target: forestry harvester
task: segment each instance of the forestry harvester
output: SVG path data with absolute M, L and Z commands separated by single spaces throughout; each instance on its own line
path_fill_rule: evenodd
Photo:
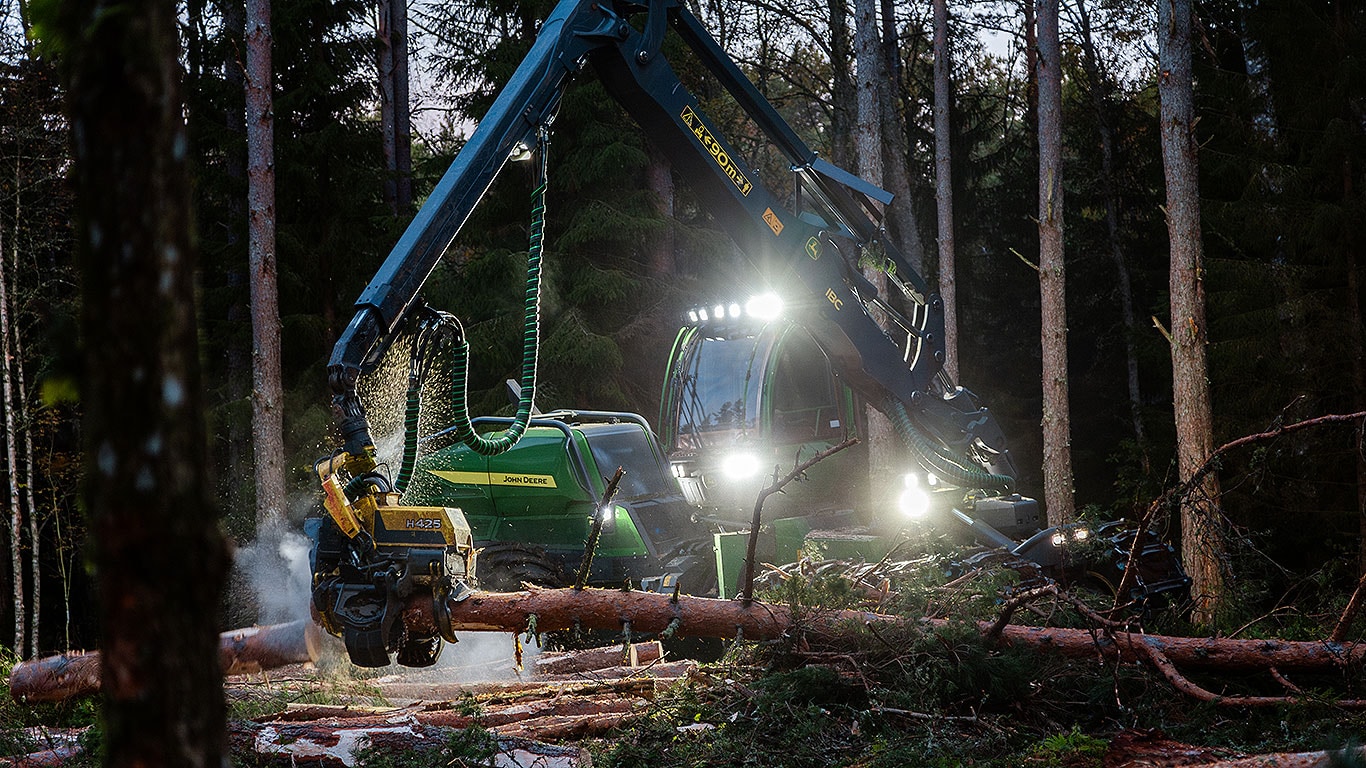
M 579 565 L 593 520 L 602 527 L 589 582 L 727 596 L 734 588 L 736 538 L 747 523 L 759 485 L 775 466 L 803 460 L 846 438 L 865 435 L 864 403 L 885 413 L 905 443 L 904 465 L 869 490 L 865 450 L 816 465 L 812 479 L 767 509 L 769 553 L 790 560 L 803 546 L 879 558 L 908 515 L 956 521 L 986 546 L 1051 570 L 1067 565 L 1066 548 L 1082 538 L 1106 539 L 1099 577 L 1117 584 L 1134 543 L 1142 556 L 1131 583 L 1138 599 L 1183 588 L 1187 582 L 1166 546 L 1121 523 L 1093 531 L 1078 525 L 1040 530 L 1037 502 L 1015 492 L 1015 471 L 1001 431 L 988 410 L 944 373 L 943 304 L 885 236 L 880 217 L 891 195 L 818 157 L 777 113 L 679 0 L 562 0 L 543 25 L 533 47 L 357 302 L 355 315 L 334 348 L 328 371 L 342 446 L 317 464 L 326 512 L 305 522 L 313 541 L 314 606 L 325 628 L 342 637 L 354 664 L 429 666 L 452 636 L 444 607 L 476 581 L 485 588 L 515 588 L 523 581 L 562 585 Z M 571 77 L 591 67 L 610 95 L 641 125 L 767 283 L 764 297 L 696 309 L 674 344 L 661 418 L 662 444 L 645 420 L 630 413 L 566 410 L 540 414 L 534 407 L 539 284 L 547 151 L 552 120 Z M 421 288 L 505 162 L 531 158 L 538 170 L 528 262 L 524 360 L 515 417 L 470 419 L 464 396 L 469 346 L 459 321 L 419 299 Z M 783 198 L 770 191 L 706 115 L 660 52 L 671 28 L 791 166 L 794 194 Z M 412 340 L 402 461 L 392 478 L 379 463 L 356 382 L 375 369 L 399 338 Z M 450 365 L 452 426 L 418 439 L 422 383 L 435 361 Z M 401 606 L 414 599 L 432 598 L 439 626 L 435 635 L 406 627 Z M 859 272 L 860 261 L 878 265 L 888 288 L 879 290 Z M 824 535 L 820 530 L 864 525 L 866 536 Z M 604 478 L 625 469 L 615 496 Z

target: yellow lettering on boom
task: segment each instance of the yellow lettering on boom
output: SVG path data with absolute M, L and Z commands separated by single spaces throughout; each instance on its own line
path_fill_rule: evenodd
M 701 120 L 700 116 L 689 106 L 685 106 L 680 116 L 681 121 L 693 134 L 698 139 L 699 143 L 715 161 L 723 174 L 731 181 L 743 196 L 748 196 L 754 186 L 724 150 L 719 142 Z

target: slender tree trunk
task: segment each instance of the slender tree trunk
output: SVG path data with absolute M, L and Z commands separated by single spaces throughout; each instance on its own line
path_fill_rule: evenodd
M 1130 415 L 1136 443 L 1142 457 L 1144 472 L 1148 470 L 1146 433 L 1143 422 L 1137 348 L 1138 325 L 1133 303 L 1130 274 L 1123 248 L 1119 225 L 1119 198 L 1114 169 L 1114 132 L 1110 121 L 1111 105 L 1107 93 L 1109 78 L 1102 70 L 1100 60 L 1093 41 L 1089 15 L 1084 0 L 1077 1 L 1083 57 L 1082 62 L 1087 76 L 1091 102 L 1096 116 L 1101 149 L 1101 181 L 1110 254 L 1115 266 L 1121 317 L 1125 330 L 1124 338 Z
M 3 364 L 0 368 L 0 410 L 4 411 L 5 474 L 7 482 L 9 510 L 10 562 L 14 618 L 13 649 L 16 655 L 24 658 L 25 622 L 27 607 L 22 555 L 23 510 L 19 485 L 19 471 L 17 455 L 18 432 L 15 416 L 15 398 L 13 378 L 15 354 L 12 342 L 12 323 L 10 287 L 3 256 L 3 232 L 0 232 L 0 360 Z
M 1185 482 L 1205 462 L 1213 448 L 1213 429 L 1207 366 L 1207 336 L 1197 158 L 1191 54 L 1192 10 L 1190 0 L 1164 0 L 1158 3 L 1160 129 L 1167 195 L 1167 222 L 1170 242 L 1171 350 L 1173 373 L 1173 395 L 1180 481 Z M 1183 564 L 1192 580 L 1192 595 L 1196 603 L 1193 618 L 1198 623 L 1211 623 L 1217 614 L 1224 594 L 1223 561 L 1224 546 L 1217 518 L 1220 488 L 1215 473 L 1209 473 L 1194 492 L 1181 502 Z
M 650 271 L 653 276 L 664 277 L 676 274 L 675 241 L 674 231 L 675 191 L 670 162 L 657 150 L 651 152 L 651 157 L 646 169 L 649 188 L 653 195 L 656 209 L 663 222 L 663 229 L 650 250 Z
M 1068 400 L 1067 323 L 1065 295 L 1065 266 L 1063 240 L 1063 195 L 1061 147 L 1061 66 L 1058 24 L 1059 0 L 1038 0 L 1038 56 L 1039 216 L 1043 402 L 1043 473 L 1045 501 L 1049 525 L 1056 525 L 1074 518 L 1073 483 L 1070 447 L 1070 417 Z
M 856 169 L 856 159 L 853 149 L 853 138 L 858 117 L 858 93 L 849 65 L 854 59 L 852 42 L 849 31 L 850 11 L 848 0 L 831 0 L 829 8 L 830 20 L 832 83 L 831 156 L 833 164 L 846 169 Z
M 224 202 L 225 210 L 221 218 L 227 250 L 233 256 L 225 278 L 232 293 L 225 319 L 230 326 L 243 327 L 251 321 L 246 259 L 240 249 L 248 217 L 245 196 L 230 195 Z M 249 508 L 254 502 L 254 493 L 248 490 L 254 483 L 249 420 L 235 416 L 227 421 L 227 454 L 225 471 L 224 498 L 231 509 Z M 230 44 L 224 46 L 224 58 L 219 64 L 229 93 L 241 94 L 245 102 L 246 80 L 241 60 L 246 29 L 245 0 L 217 0 L 216 4 L 222 14 L 223 34 L 230 38 Z M 233 99 L 222 118 L 231 138 L 224 147 L 226 176 L 236 185 L 246 188 L 246 107 Z M 251 368 L 250 351 L 244 344 L 233 341 L 226 345 L 225 355 L 227 397 L 231 402 L 246 404 L 251 396 Z M 330 262 L 324 260 L 324 272 Z
M 884 79 L 877 18 L 877 0 L 855 0 L 855 43 L 857 51 L 857 121 L 855 135 L 855 148 L 859 176 L 878 185 L 883 177 L 882 120 L 880 114 L 878 94 L 879 82 Z M 889 476 L 895 463 L 898 441 L 890 420 L 870 403 L 865 406 L 869 469 L 874 478 Z M 881 296 L 886 297 L 887 289 L 886 277 L 877 264 L 863 266 L 862 272 Z M 881 325 L 885 318 L 875 318 Z
M 1021 0 L 1023 15 L 1023 33 L 1025 41 L 1024 50 L 1026 62 L 1026 105 L 1027 123 L 1032 133 L 1037 133 L 1038 104 L 1038 53 L 1036 8 L 1034 4 L 1037 0 Z
M 36 503 L 34 478 L 33 417 L 29 405 L 22 338 L 16 312 L 13 328 L 16 391 L 22 444 L 23 486 L 25 507 L 28 511 L 29 548 L 29 568 L 31 575 L 31 588 L 29 630 L 29 648 L 31 656 L 40 653 L 39 637 L 41 625 L 41 589 L 42 577 L 40 565 L 42 551 L 38 507 Z M 22 166 L 16 156 L 15 171 L 15 232 L 11 235 L 12 275 L 19 275 L 19 255 L 18 230 L 22 212 Z
M 282 389 L 280 377 L 280 321 L 278 307 L 275 238 L 275 190 L 273 136 L 271 43 L 271 0 L 248 0 L 246 28 L 247 54 L 246 126 L 248 139 L 249 273 L 253 336 L 253 440 L 255 461 L 257 528 L 268 522 L 283 520 L 286 494 L 282 416 Z
M 412 201 L 411 170 L 411 131 L 410 122 L 406 0 L 380 0 L 378 19 L 378 60 L 382 130 L 387 173 L 384 188 L 384 197 L 395 217 L 408 208 Z
M 882 76 L 878 78 L 877 93 L 884 158 L 884 171 L 880 179 L 874 180 L 895 196 L 886 214 L 888 232 L 912 268 L 923 274 L 925 256 L 915 209 L 908 163 L 908 151 L 905 112 L 902 108 L 902 92 L 899 41 L 893 0 L 880 0 L 881 20 Z
M 85 442 L 84 492 L 101 591 L 100 616 L 104 662 L 102 724 L 107 766 L 176 766 L 218 768 L 225 758 L 226 709 L 218 660 L 217 615 L 227 555 L 210 486 L 194 300 L 196 262 L 175 2 L 125 3 L 113 14 L 104 0 L 68 0 L 43 6 L 43 25 L 58 43 L 70 115 L 77 254 L 84 288 L 81 305 L 85 363 L 81 401 Z
M 958 354 L 958 320 L 956 300 L 956 267 L 953 202 L 951 147 L 951 76 L 952 68 L 949 49 L 947 0 L 933 0 L 934 117 L 934 125 L 939 275 L 939 291 L 943 300 L 945 328 L 944 348 L 946 357 L 945 369 L 955 382 L 959 381 Z
M 1347 244 L 1347 313 L 1349 321 L 1348 341 L 1351 346 L 1352 372 L 1352 395 L 1355 412 L 1366 410 L 1366 359 L 1366 343 L 1363 343 L 1360 272 L 1354 234 L 1349 230 Z M 1357 425 L 1354 458 L 1356 474 L 1356 495 L 1359 524 L 1359 572 L 1366 578 L 1366 420 Z M 1345 194 L 1343 199 L 1350 199 L 1352 179 L 1349 170 L 1344 179 Z

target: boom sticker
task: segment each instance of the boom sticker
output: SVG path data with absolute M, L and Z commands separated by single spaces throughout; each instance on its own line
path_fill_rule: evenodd
M 694 135 L 702 146 L 713 158 L 725 176 L 729 178 L 743 196 L 749 195 L 753 185 L 725 151 L 720 143 L 703 123 L 701 119 L 690 106 L 685 106 L 680 116 L 683 123 Z
M 461 471 L 443 471 L 429 470 L 434 475 L 442 479 L 455 484 L 501 486 L 533 487 L 555 489 L 557 485 L 553 475 L 522 473 L 477 472 Z

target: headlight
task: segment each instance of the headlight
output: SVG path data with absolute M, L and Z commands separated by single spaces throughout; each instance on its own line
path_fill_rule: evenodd
M 748 453 L 739 453 L 728 456 L 721 465 L 722 474 L 726 477 L 733 480 L 740 480 L 752 477 L 759 472 L 759 461 L 757 457 Z
M 1066 542 L 1066 535 L 1061 531 L 1055 531 L 1051 537 L 1051 542 L 1054 547 L 1061 547 Z
M 765 293 L 753 297 L 746 302 L 745 310 L 748 315 L 763 321 L 771 321 L 782 315 L 783 303 L 780 297 L 773 293 Z
M 1089 538 L 1090 532 L 1086 527 L 1080 526 L 1073 531 L 1073 539 L 1076 541 L 1084 541 Z
M 905 487 L 899 499 L 899 508 L 904 515 L 913 519 L 922 519 L 928 514 L 930 507 L 930 498 L 928 492 L 920 485 L 918 477 L 913 474 L 907 474 L 904 479 Z

